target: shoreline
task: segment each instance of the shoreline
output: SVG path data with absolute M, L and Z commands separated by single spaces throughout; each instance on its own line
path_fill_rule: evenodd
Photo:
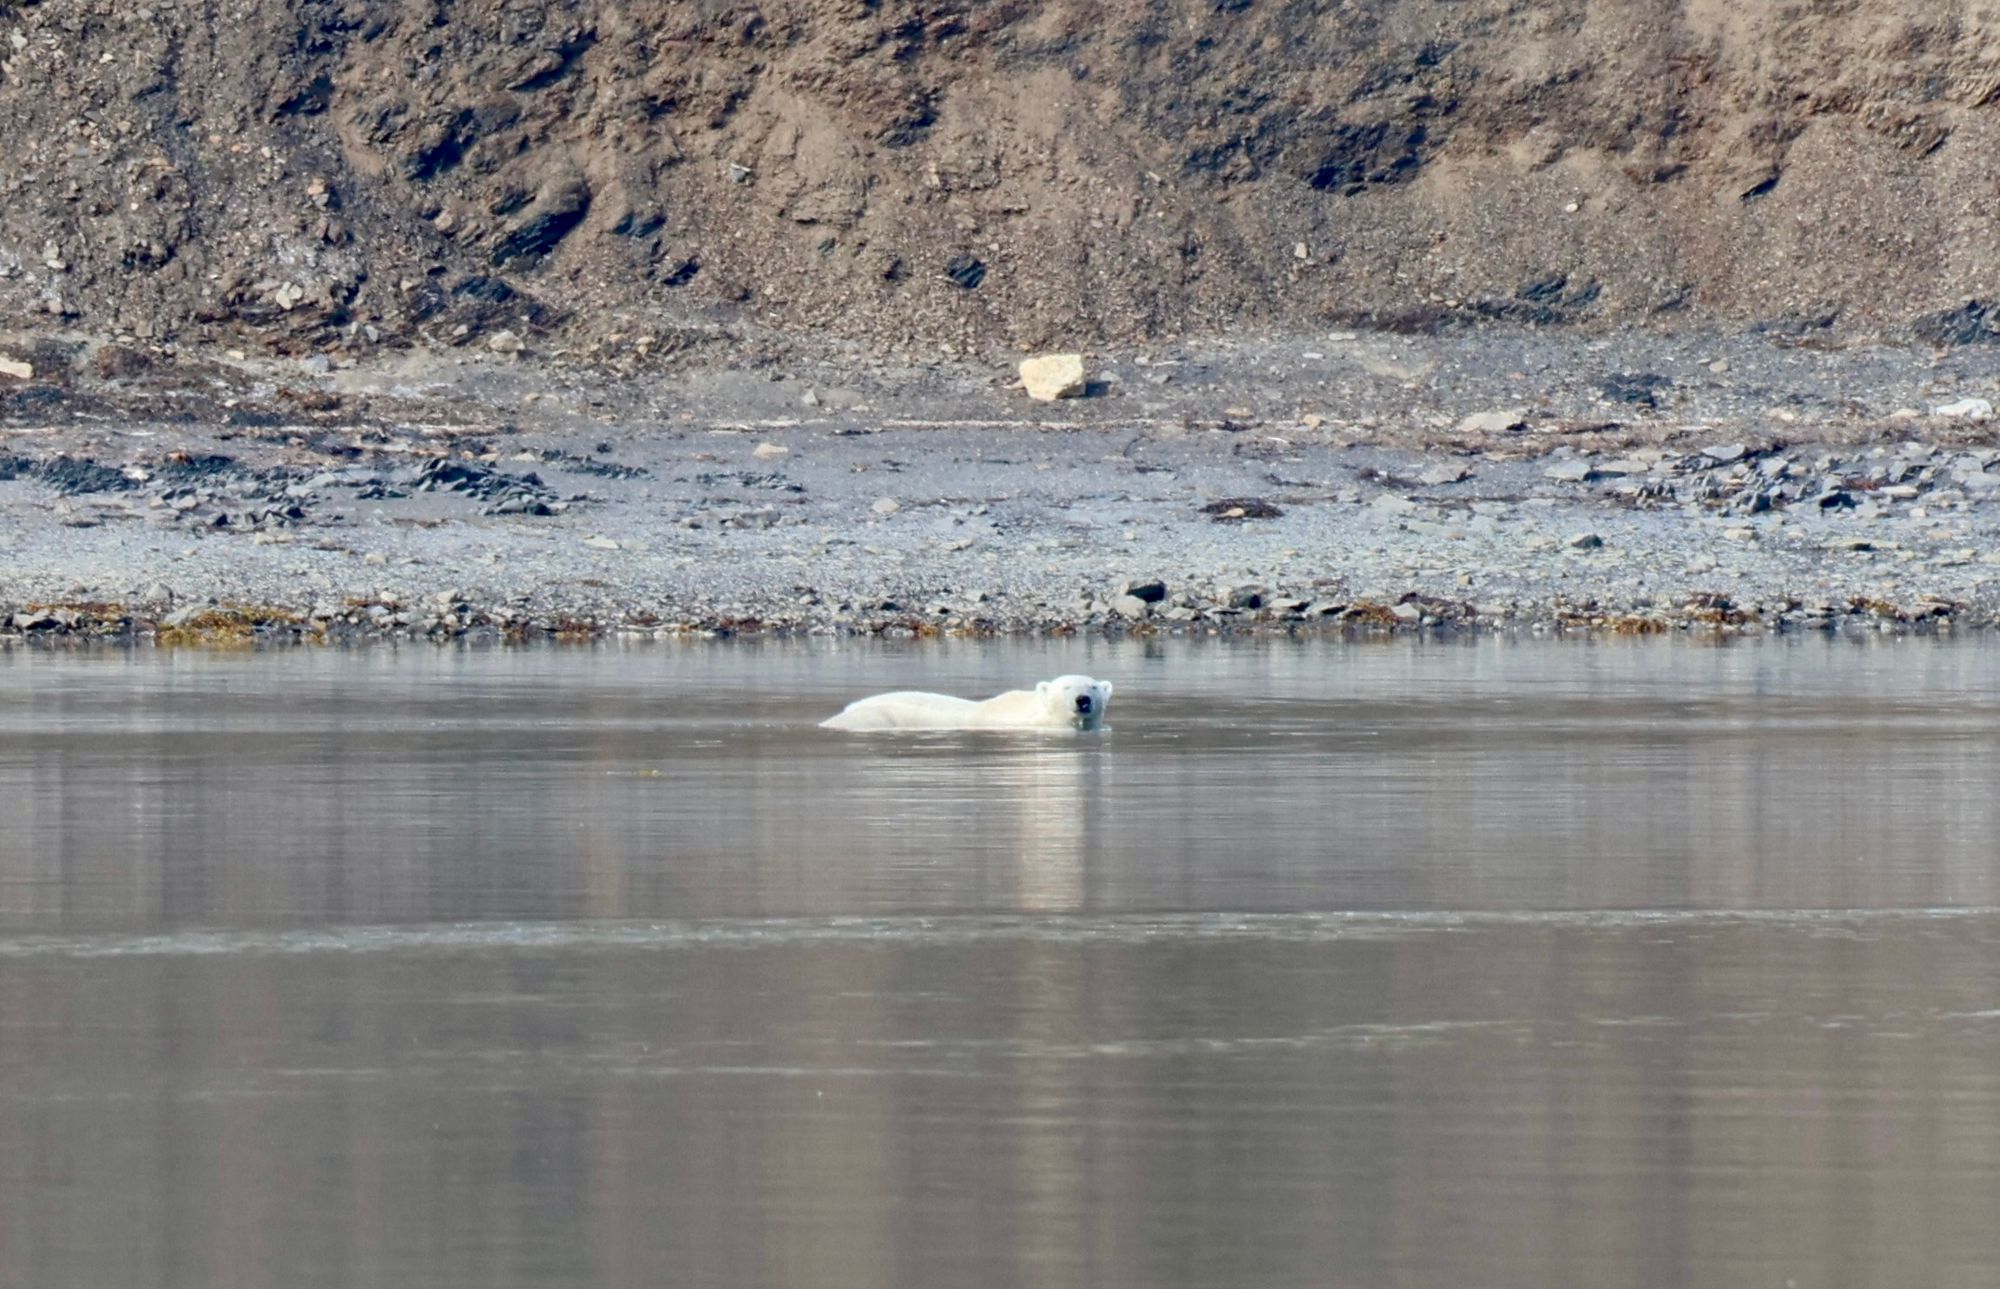
M 1090 357 L 1093 397 L 1031 404 L 999 363 L 893 367 L 837 349 L 787 365 L 698 368 L 646 380 L 608 381 L 542 361 L 446 361 L 346 370 L 278 360 L 191 360 L 137 377 L 14 387 L 0 399 L 0 641 L 114 638 L 168 644 L 387 638 L 496 641 L 659 635 L 971 636 L 1484 633 L 1986 632 L 2000 626 L 2000 453 L 1986 400 L 2000 400 L 2000 350 L 1807 349 L 1762 335 L 1584 335 L 1500 330 L 1424 337 L 1349 332 L 1161 346 Z

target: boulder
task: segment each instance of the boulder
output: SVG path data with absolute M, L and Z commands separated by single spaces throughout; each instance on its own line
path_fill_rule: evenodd
M 1084 396 L 1087 389 L 1082 354 L 1049 354 L 1028 358 L 1019 364 L 1019 374 L 1023 386 L 1030 397 L 1039 401 L 1054 401 L 1058 399 Z

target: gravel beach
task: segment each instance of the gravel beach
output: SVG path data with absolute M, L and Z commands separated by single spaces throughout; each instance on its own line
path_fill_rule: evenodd
M 1030 403 L 1006 362 L 888 365 L 857 349 L 770 349 L 701 369 L 626 376 L 588 374 L 552 355 L 412 356 L 378 367 L 230 356 L 132 362 L 79 352 L 64 379 L 0 383 L 0 639 L 51 643 L 79 639 L 212 643 L 373 638 L 526 639 L 629 633 L 955 634 L 1081 632 L 1965 630 L 2000 625 L 2000 478 L 1988 400 L 2000 399 L 2000 351 L 1833 344 L 1813 332 L 1582 336 L 1501 328 L 1419 336 L 1343 331 L 1090 354 L 1088 398 Z

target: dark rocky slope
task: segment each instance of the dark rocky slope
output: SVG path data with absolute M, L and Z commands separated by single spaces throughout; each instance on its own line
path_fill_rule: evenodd
M 663 356 L 714 336 L 829 331 L 923 354 L 1258 326 L 1367 322 L 1425 328 L 1490 317 L 1539 324 L 1763 324 L 1963 342 L 1996 336 L 1982 300 L 2000 297 L 2000 32 L 1964 1 L 1394 0 L 1272 4 L 1255 0 L 774 0 L 760 5 L 719 0 L 0 0 L 0 330 L 267 345 L 292 353 L 428 341 L 466 345 L 509 329 L 548 352 Z

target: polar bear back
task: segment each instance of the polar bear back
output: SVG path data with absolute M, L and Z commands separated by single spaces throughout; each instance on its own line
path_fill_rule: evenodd
M 851 703 L 840 713 L 822 723 L 822 728 L 845 730 L 945 729 L 970 727 L 983 703 L 942 694 L 916 691 L 899 691 L 874 696 Z
M 1034 690 L 1012 690 L 980 702 L 936 693 L 899 691 L 858 700 L 822 724 L 823 728 L 854 731 L 1095 728 L 1101 720 L 1113 686 L 1087 677 L 1071 676 L 1043 683 Z

